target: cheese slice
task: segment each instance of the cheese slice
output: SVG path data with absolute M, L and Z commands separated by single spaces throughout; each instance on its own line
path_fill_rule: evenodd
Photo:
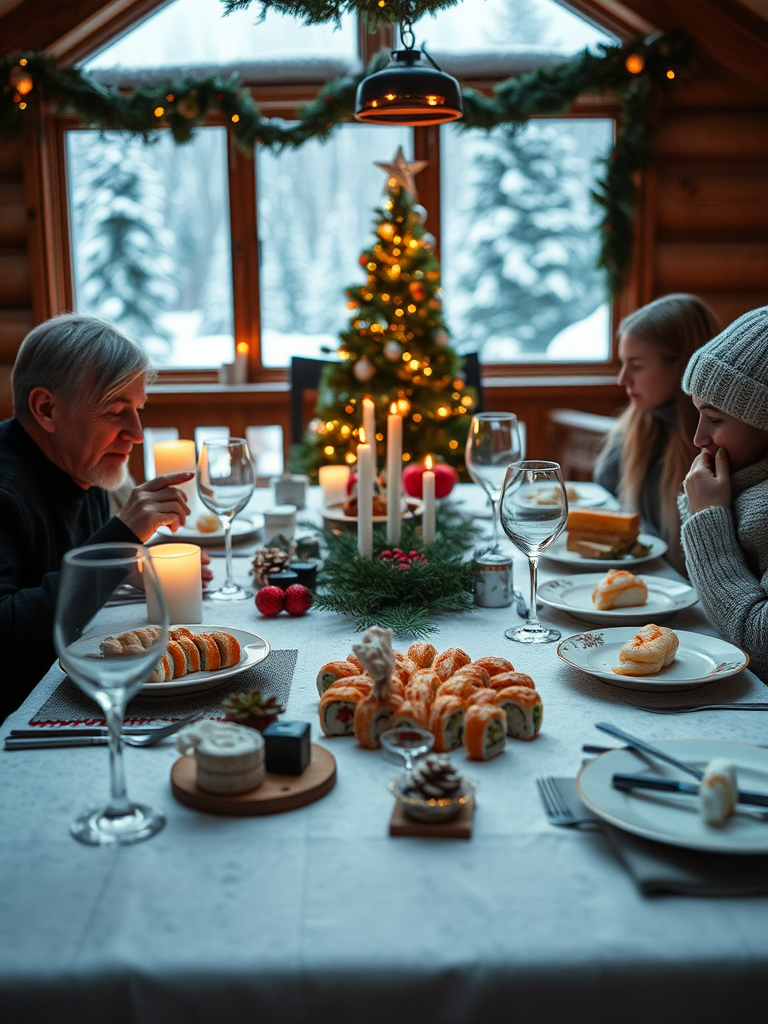
M 630 513 L 576 508 L 569 511 L 567 523 L 567 531 L 582 532 L 588 532 L 592 534 L 612 534 L 627 538 L 631 544 L 637 537 L 640 531 L 640 515 L 636 513 Z

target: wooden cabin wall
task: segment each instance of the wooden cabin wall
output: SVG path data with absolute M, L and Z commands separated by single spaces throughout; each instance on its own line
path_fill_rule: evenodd
M 34 324 L 29 254 L 22 154 L 22 145 L 20 139 L 0 139 L 0 420 L 10 416 L 12 405 L 10 383 L 11 368 L 21 341 Z

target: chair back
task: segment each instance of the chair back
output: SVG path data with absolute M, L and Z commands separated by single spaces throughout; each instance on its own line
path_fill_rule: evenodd
M 319 380 L 323 369 L 329 362 L 325 360 L 302 357 L 291 357 L 290 386 L 290 402 L 291 442 L 295 444 L 301 443 L 305 429 L 304 402 L 304 392 L 308 390 L 318 390 Z

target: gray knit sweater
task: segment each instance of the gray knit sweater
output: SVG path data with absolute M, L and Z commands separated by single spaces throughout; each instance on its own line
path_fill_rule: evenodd
M 730 508 L 710 507 L 691 515 L 686 500 L 682 495 L 679 502 L 682 524 L 681 540 L 688 572 L 711 622 L 724 638 L 735 643 L 750 655 L 750 667 L 764 682 L 768 682 L 768 458 L 737 472 L 732 476 L 732 502 Z

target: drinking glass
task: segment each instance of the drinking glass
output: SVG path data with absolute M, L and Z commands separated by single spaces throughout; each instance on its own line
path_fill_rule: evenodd
M 226 579 L 221 588 L 206 593 L 209 599 L 223 601 L 240 600 L 253 596 L 254 590 L 237 585 L 233 579 L 231 536 L 231 524 L 234 519 L 246 506 L 254 493 L 255 485 L 255 471 L 248 444 L 243 438 L 204 441 L 199 455 L 197 479 L 198 492 L 203 503 L 209 510 L 218 515 L 223 522 L 226 560 Z
M 503 528 L 510 541 L 528 557 L 530 572 L 530 595 L 527 620 L 523 626 L 508 629 L 504 634 L 508 639 L 525 643 L 543 643 L 558 640 L 561 635 L 558 630 L 542 626 L 538 618 L 536 605 L 538 560 L 540 556 L 557 538 L 565 527 L 568 514 L 568 501 L 560 465 L 553 462 L 529 460 L 513 463 L 508 467 L 501 497 L 500 515 Z M 536 496 L 543 486 L 547 488 L 547 504 L 537 504 Z
M 508 465 L 520 459 L 522 454 L 520 436 L 517 418 L 514 414 L 503 412 L 488 412 L 474 415 L 471 421 L 465 449 L 466 466 L 473 480 L 483 488 L 491 502 L 493 525 L 493 541 L 492 556 L 501 556 L 499 545 L 499 502 Z
M 65 554 L 62 564 L 54 621 L 54 644 L 62 666 L 72 681 L 102 708 L 108 729 L 111 793 L 108 805 L 83 813 L 70 828 L 76 839 L 92 845 L 132 844 L 149 838 L 163 827 L 165 820 L 162 814 L 145 805 L 132 803 L 127 794 L 122 753 L 123 745 L 121 730 L 127 702 L 137 693 L 167 649 L 168 639 L 168 614 L 162 590 L 146 548 L 137 544 L 114 543 L 93 545 L 74 549 Z M 147 602 L 122 606 L 119 628 L 114 626 L 114 613 L 102 610 L 118 588 L 128 582 L 145 591 Z M 125 646 L 105 643 L 110 635 L 138 631 L 136 641 Z

